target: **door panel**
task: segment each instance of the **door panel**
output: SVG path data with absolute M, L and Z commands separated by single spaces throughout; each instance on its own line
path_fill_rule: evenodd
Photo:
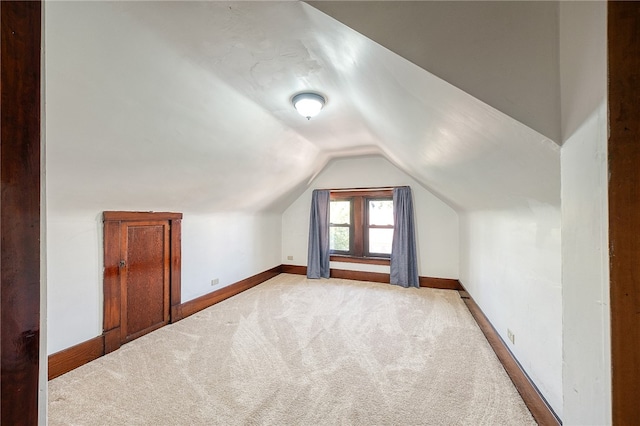
M 170 264 L 169 221 L 148 221 L 144 222 L 121 222 L 121 254 L 122 260 L 120 265 L 121 289 L 121 341 L 124 343 L 169 323 L 169 278 Z
M 181 302 L 181 213 L 167 212 L 104 211 L 103 215 L 104 225 L 104 306 L 103 329 L 105 354 L 118 349 L 121 345 L 168 323 L 181 318 L 180 306 Z

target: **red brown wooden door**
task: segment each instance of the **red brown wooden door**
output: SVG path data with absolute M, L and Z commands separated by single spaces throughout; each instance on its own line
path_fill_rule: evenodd
M 121 297 L 121 326 L 120 330 L 121 342 L 125 343 L 169 323 L 170 302 L 169 298 L 170 290 L 170 252 L 169 221 L 133 221 L 131 222 L 121 222 L 121 247 L 120 275 Z

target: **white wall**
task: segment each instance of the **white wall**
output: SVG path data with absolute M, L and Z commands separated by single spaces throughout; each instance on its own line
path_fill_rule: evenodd
M 560 6 L 560 37 L 563 127 L 564 142 L 561 155 L 562 175 L 563 342 L 564 425 L 600 425 L 611 424 L 611 386 L 608 224 L 607 117 L 606 93 L 607 89 L 606 57 L 607 23 L 605 2 L 562 2 Z
M 518 206 L 493 210 L 472 211 L 461 215 L 461 281 L 478 303 L 541 392 L 566 425 L 596 425 L 611 424 L 611 411 L 607 226 L 607 178 L 606 33 L 606 2 L 561 2 L 559 8 L 559 31 L 563 144 L 560 157 L 561 203 L 550 205 L 529 201 L 529 208 Z M 515 333 L 515 344 L 511 344 L 507 338 L 507 327 Z
M 314 180 L 309 187 L 282 215 L 282 263 L 307 266 L 308 223 L 312 189 L 327 188 L 334 189 L 338 188 L 379 187 L 408 185 L 412 188 L 416 218 L 417 246 L 419 261 L 418 269 L 421 276 L 458 279 L 458 217 L 456 212 L 403 172 L 398 169 L 383 157 L 373 157 L 333 160 Z M 331 268 L 351 270 L 358 270 L 389 273 L 389 266 L 335 262 L 331 262 Z M 293 256 L 293 260 L 289 260 L 287 256 Z
M 226 286 L 281 264 L 279 253 L 281 245 L 281 214 L 263 214 L 257 215 L 239 214 L 187 215 L 183 217 L 182 242 L 183 246 L 182 261 L 183 272 L 182 277 L 182 301 L 186 301 Z M 213 287 L 210 282 L 215 278 L 219 279 L 219 284 Z
M 103 298 L 102 291 L 102 233 L 99 213 L 57 214 L 47 210 L 47 307 L 47 334 L 48 338 L 47 347 L 50 354 L 97 336 L 102 333 Z M 48 199 L 55 195 L 48 192 Z
M 438 183 L 442 194 L 473 210 L 460 217 L 460 231 L 456 212 L 395 166 L 379 157 L 333 161 L 282 214 L 258 213 L 276 198 L 293 194 L 313 173 L 320 157 L 317 147 L 284 124 L 290 106 L 287 96 L 280 97 L 287 106 L 276 114 L 255 103 L 240 86 L 228 84 L 165 32 L 165 25 L 152 25 L 153 17 L 173 17 L 162 7 L 132 6 L 127 3 L 46 2 L 45 7 L 46 198 L 47 353 L 53 353 L 102 333 L 102 228 L 99 214 L 104 210 L 183 211 L 183 302 L 215 289 L 209 282 L 218 277 L 221 287 L 284 262 L 305 266 L 310 195 L 313 188 L 411 185 L 415 195 L 420 276 L 460 278 L 506 342 L 506 327 L 515 332 L 514 354 L 566 424 L 607 423 L 610 416 L 608 286 L 606 226 L 606 3 L 597 2 L 563 2 L 559 5 L 562 130 L 562 208 L 560 212 L 560 155 L 538 134 L 463 96 L 442 88 L 438 122 L 446 127 L 416 125 L 434 118 L 421 108 L 405 110 L 406 92 L 419 87 L 433 98 L 434 89 L 422 70 L 394 65 L 355 92 L 373 96 L 392 93 L 404 102 L 386 102 L 390 112 L 362 101 L 369 127 L 385 142 L 350 132 L 386 154 L 424 182 Z M 342 141 L 339 133 L 315 126 L 310 121 L 307 135 Z M 366 56 L 364 47 L 357 57 L 362 68 L 373 69 L 384 56 Z M 386 272 L 389 267 L 332 263 L 332 267 Z M 363 90 L 389 80 L 391 85 L 381 92 Z M 342 38 L 335 39 L 336 52 L 344 53 Z M 509 63 L 501 56 L 491 63 Z
M 461 251 L 460 281 L 480 307 L 529 376 L 558 415 L 562 417 L 562 321 L 560 207 L 530 201 L 528 207 L 515 207 L 511 209 L 468 212 L 460 215 Z M 508 328 L 516 335 L 513 345 L 506 336 Z
M 103 298 L 103 246 L 101 212 L 73 212 L 69 213 L 49 211 L 47 229 L 48 268 L 47 272 L 48 294 L 48 353 L 50 354 L 102 334 Z M 182 222 L 182 303 L 276 266 L 280 264 L 281 219 L 279 214 L 193 214 L 185 213 Z M 219 284 L 213 287 L 210 281 L 215 278 L 219 279 Z M 142 209 L 130 205 L 126 210 L 138 211 Z M 103 209 L 111 209 L 108 204 Z
M 45 120 L 46 154 L 45 172 L 46 262 L 47 352 L 51 354 L 101 334 L 103 313 L 103 233 L 101 215 L 105 210 L 182 212 L 182 302 L 186 301 L 281 264 L 281 213 L 267 213 L 265 207 L 304 177 L 312 173 L 306 165 L 315 158 L 316 149 L 302 143 L 277 120 L 177 53 L 174 48 L 141 26 L 125 10 L 124 2 L 49 2 L 45 4 Z M 253 149 L 234 137 L 240 128 L 248 138 L 261 141 L 261 149 Z M 238 164 L 260 171 L 254 175 L 237 173 Z M 268 142 L 260 131 L 275 130 Z M 241 104 L 243 114 L 229 115 Z M 228 153 L 229 146 L 240 148 L 233 156 Z M 300 175 L 290 164 L 305 169 Z M 211 287 L 211 280 L 217 278 L 220 284 Z M 249 129 L 247 123 L 260 125 Z
M 45 148 L 46 136 L 46 124 L 45 96 L 41 96 L 40 102 L 41 106 L 40 139 L 41 137 L 40 156 L 40 229 L 40 331 L 39 364 L 38 423 L 45 425 L 47 424 L 48 407 L 48 379 L 47 324 L 47 270 L 46 229 L 47 225 L 46 208 L 46 152 Z M 46 91 L 46 75 L 44 49 L 41 52 L 41 92 Z M 45 31 L 45 23 L 42 19 L 41 24 L 42 35 Z M 45 41 L 43 36 L 42 44 L 44 47 Z M 44 2 L 41 9 L 44 10 Z

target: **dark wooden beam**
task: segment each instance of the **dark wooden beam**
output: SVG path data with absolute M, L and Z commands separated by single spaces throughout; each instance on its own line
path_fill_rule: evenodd
M 1 398 L 0 423 L 8 425 L 36 425 L 38 421 L 38 392 L 40 324 L 40 125 L 41 37 L 41 3 L 37 1 L 11 2 L 0 2 L 1 35 L 0 119 L 1 123 L 0 152 L 1 195 L 0 206 L 1 250 L 0 269 L 0 313 L 1 345 L 0 386 Z
M 609 131 L 608 150 L 609 172 L 609 222 L 610 288 L 612 371 L 612 419 L 614 425 L 625 425 L 638 424 L 640 417 L 640 404 L 637 399 L 640 392 L 640 2 L 608 2 L 608 77 Z

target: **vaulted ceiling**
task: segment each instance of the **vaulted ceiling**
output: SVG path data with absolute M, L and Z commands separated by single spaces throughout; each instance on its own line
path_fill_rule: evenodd
M 514 1 L 313 1 L 310 4 L 392 51 L 555 141 L 560 142 L 560 84 L 558 55 L 559 11 L 557 2 Z
M 455 3 L 406 2 L 280 2 L 159 2 L 53 2 L 45 4 L 47 183 L 52 209 L 136 208 L 153 210 L 172 209 L 195 212 L 284 210 L 333 158 L 380 154 L 458 210 L 465 210 L 559 203 L 559 130 L 557 32 L 556 3 L 489 2 Z M 323 92 L 329 101 L 319 116 L 309 121 L 298 115 L 290 103 L 291 96 L 304 89 Z M 90 195 L 101 193 L 100 201 Z

